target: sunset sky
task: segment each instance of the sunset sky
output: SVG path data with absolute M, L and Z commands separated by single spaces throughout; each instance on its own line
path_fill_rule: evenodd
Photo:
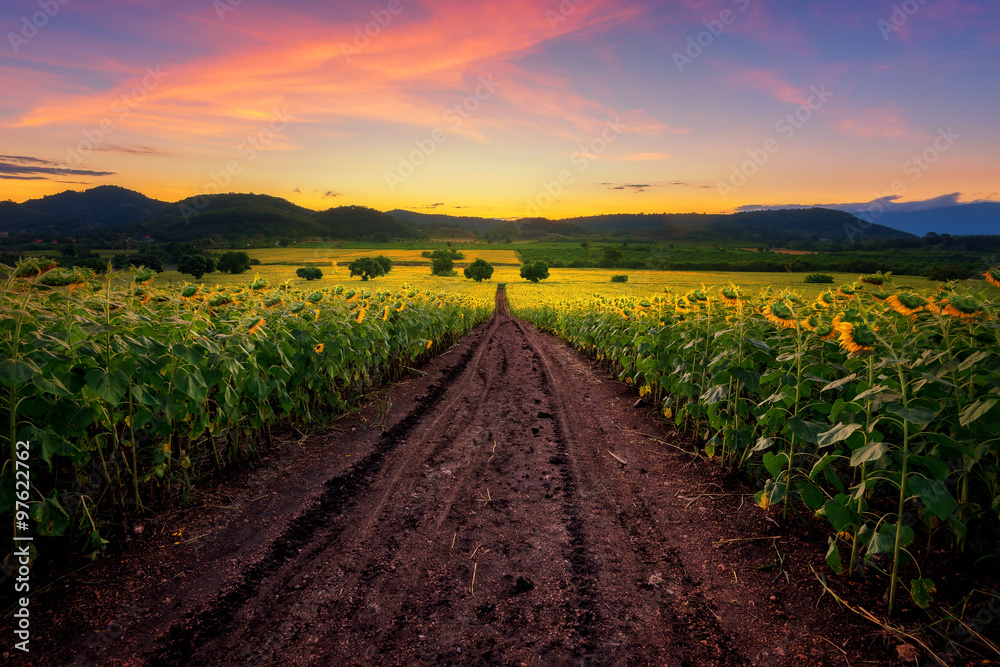
M 1000 3 L 939 0 L 810 2 L 747 0 L 674 1 L 668 0 L 285 0 L 5 0 L 0 7 L 0 198 L 21 201 L 61 191 L 114 183 L 166 201 L 220 190 L 272 194 L 316 210 L 346 204 L 492 217 L 567 216 L 615 212 L 721 212 L 766 205 L 856 203 L 891 195 L 899 202 L 1000 200 Z

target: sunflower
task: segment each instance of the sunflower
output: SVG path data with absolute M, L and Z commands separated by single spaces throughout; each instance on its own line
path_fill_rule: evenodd
M 890 295 L 886 292 L 882 290 L 874 290 L 876 291 L 869 292 L 870 296 L 877 300 L 885 301 Z
M 257 323 L 252 326 L 249 331 L 249 335 L 255 334 L 260 327 L 265 323 L 265 318 L 260 318 Z
M 877 340 L 874 330 L 864 323 L 841 322 L 835 327 L 839 333 L 839 344 L 851 353 L 863 353 L 872 351 Z
M 986 281 L 992 285 L 996 287 L 1000 287 L 1000 267 L 995 267 L 988 270 L 982 274 Z
M 853 287 L 849 285 L 843 285 L 837 289 L 837 294 L 845 299 L 852 299 L 855 297 L 857 290 Z
M 815 302 L 815 307 L 821 309 L 825 309 L 829 307 L 835 303 L 835 299 L 832 293 L 828 290 L 818 296 Z
M 831 340 L 836 332 L 833 326 L 822 318 L 819 314 L 813 314 L 804 323 L 805 327 L 814 333 L 818 337 L 823 340 Z
M 971 319 L 981 312 L 981 306 L 978 301 L 970 297 L 953 296 L 948 300 L 941 303 L 943 307 L 942 312 L 950 316 L 963 319 Z
M 928 300 L 918 295 L 908 292 L 900 292 L 885 299 L 897 313 L 909 316 L 917 313 L 924 309 L 928 304 Z
M 426 349 L 429 350 L 432 346 L 434 341 L 429 339 L 427 340 Z
M 739 288 L 735 285 L 731 285 L 728 287 L 724 287 L 719 291 L 719 295 L 726 304 L 728 306 L 737 306 L 746 301 L 746 297 L 741 293 Z
M 794 312 L 787 304 L 782 301 L 776 301 L 767 306 L 764 314 L 766 319 L 778 327 L 791 328 L 795 328 L 797 325 Z
M 804 299 L 795 292 L 790 292 L 785 295 L 785 299 L 789 302 L 796 306 L 801 306 L 805 304 Z
M 366 309 L 363 305 L 359 310 L 357 318 L 357 321 L 359 324 L 362 323 L 365 317 L 366 311 Z
M 322 354 L 324 351 L 325 347 L 323 343 L 320 343 L 315 346 L 314 351 L 318 354 Z

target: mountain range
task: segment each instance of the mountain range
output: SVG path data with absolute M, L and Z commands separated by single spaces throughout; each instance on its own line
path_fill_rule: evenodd
M 532 239 L 592 236 L 709 243 L 785 244 L 791 241 L 842 241 L 856 236 L 847 230 L 862 231 L 866 239 L 906 238 L 932 231 L 953 234 L 996 234 L 1000 228 L 1000 203 L 965 204 L 920 211 L 888 211 L 870 225 L 846 211 L 820 207 L 768 209 L 725 214 L 671 213 L 612 214 L 561 219 L 527 218 L 513 221 L 479 217 L 421 213 L 400 209 L 383 212 L 360 206 L 342 206 L 318 212 L 277 197 L 246 192 L 192 197 L 176 202 L 163 202 L 119 186 L 101 186 L 83 191 L 67 191 L 18 204 L 11 201 L 0 202 L 0 233 L 41 237 L 92 236 L 101 237 L 150 236 L 162 241 L 188 241 L 207 237 L 248 238 L 259 235 L 270 238 L 345 240 L 425 239 L 436 230 L 463 228 L 489 240 Z

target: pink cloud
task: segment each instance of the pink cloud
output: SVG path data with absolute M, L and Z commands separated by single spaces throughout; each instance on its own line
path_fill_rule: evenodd
M 836 122 L 835 127 L 839 133 L 862 138 L 916 139 L 926 138 L 926 135 L 915 130 L 908 125 L 905 112 L 891 107 L 854 110 Z

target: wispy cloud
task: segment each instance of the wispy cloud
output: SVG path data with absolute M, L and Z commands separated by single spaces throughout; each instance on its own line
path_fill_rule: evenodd
M 908 124 L 905 112 L 893 106 L 879 108 L 851 110 L 834 125 L 839 133 L 862 138 L 916 139 L 926 139 L 928 135 L 917 131 Z
M 116 172 L 73 168 L 58 162 L 26 156 L 12 156 L 0 155 L 0 179 L 15 180 L 55 180 L 51 177 L 59 176 L 98 177 L 115 175 Z

